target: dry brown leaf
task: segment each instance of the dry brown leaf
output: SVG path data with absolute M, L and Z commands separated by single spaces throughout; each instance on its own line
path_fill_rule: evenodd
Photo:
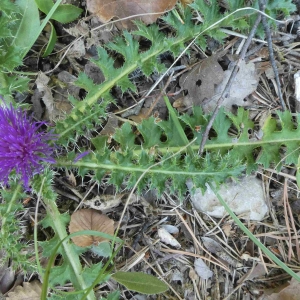
M 97 16 L 101 22 L 106 23 L 115 17 L 120 19 L 121 18 L 125 18 L 129 16 L 140 14 L 145 14 L 144 16 L 133 18 L 127 19 L 129 20 L 120 21 L 123 27 L 128 28 L 132 28 L 133 25 L 132 20 L 142 20 L 145 24 L 150 24 L 156 21 L 157 18 L 167 10 L 172 9 L 176 3 L 176 0 L 114 0 L 87 0 L 87 8 L 90 13 L 97 15 Z
M 218 257 L 222 259 L 228 263 L 233 266 L 237 266 L 237 261 L 230 256 L 223 248 L 220 244 L 211 238 L 207 237 L 201 237 L 202 241 L 205 247 L 209 251 L 212 253 L 216 254 Z
M 149 109 L 145 107 L 144 107 L 139 111 L 141 112 L 137 115 L 132 115 L 128 117 L 128 118 L 136 123 L 140 124 L 141 122 L 147 118 L 148 118 L 148 113 Z
M 109 114 L 107 122 L 103 128 L 100 133 L 100 135 L 105 136 L 107 136 L 112 137 L 115 133 L 116 129 L 119 127 L 118 123 L 118 119 L 115 114 L 111 113 L 112 114 Z
M 5 264 L 4 267 L 0 268 L 0 292 L 4 294 L 11 289 L 15 280 L 15 271 L 11 268 L 13 267 L 7 267 Z
M 300 287 L 299 283 L 296 279 L 292 278 L 290 283 L 287 287 L 283 288 L 280 292 L 276 293 L 274 293 L 268 296 L 265 296 L 261 299 L 266 300 L 299 300 L 300 298 Z M 299 276 L 300 272 L 297 273 Z
M 251 62 L 246 63 L 245 61 L 241 61 L 239 66 L 239 70 L 234 80 L 230 90 L 229 95 L 224 101 L 222 105 L 228 109 L 231 109 L 233 105 L 242 106 L 248 106 L 252 103 L 244 99 L 257 89 L 259 76 L 257 72 L 255 63 Z M 229 79 L 231 75 L 233 66 L 223 73 L 223 80 L 221 84 L 215 89 L 216 94 L 210 102 L 204 107 L 204 111 L 210 111 L 214 109 L 218 99 L 225 88 Z
M 29 283 L 24 281 L 23 286 L 17 286 L 14 291 L 15 292 L 10 292 L 8 293 L 8 297 L 5 298 L 8 300 L 22 300 L 26 299 L 35 300 L 39 300 L 41 296 L 42 287 L 41 283 L 37 281 L 34 281 Z
M 105 215 L 101 214 L 97 211 L 92 209 L 82 209 L 72 214 L 70 223 L 69 228 L 70 234 L 78 231 L 87 230 L 92 230 L 102 232 L 110 235 L 114 235 L 114 221 Z M 108 240 L 102 237 L 87 235 L 82 235 L 78 236 L 72 238 L 72 240 L 77 246 L 84 247 L 92 245 L 97 245 L 102 242 Z
M 50 77 L 46 76 L 44 73 L 40 72 L 39 71 L 35 84 L 36 82 L 37 90 L 42 93 L 43 93 L 43 97 L 42 98 L 47 110 L 49 117 L 50 121 L 51 120 L 53 119 L 54 107 L 54 100 L 53 98 L 51 89 L 50 89 L 48 84 L 50 80 Z
M 192 100 L 192 104 L 197 106 L 202 105 L 205 100 L 210 100 L 215 94 L 215 90 L 217 85 L 221 83 L 223 79 L 223 74 L 224 72 L 221 66 L 218 62 L 218 56 L 212 56 L 205 59 L 201 64 L 196 66 L 189 72 L 182 76 L 180 80 L 180 84 L 181 88 L 188 91 L 188 97 Z
M 180 0 L 180 1 L 183 6 L 187 6 L 187 5 L 192 3 L 194 0 Z

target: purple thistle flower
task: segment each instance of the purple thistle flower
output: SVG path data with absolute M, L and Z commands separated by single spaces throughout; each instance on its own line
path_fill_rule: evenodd
M 44 122 L 32 122 L 32 118 L 27 118 L 27 115 L 19 109 L 15 109 L 11 104 L 10 107 L 5 106 L 0 108 L 0 182 L 7 184 L 11 173 L 14 169 L 20 176 L 26 190 L 29 190 L 29 180 L 36 174 L 40 173 L 44 168 L 41 162 L 56 162 L 50 157 L 53 152 L 53 148 L 46 143 L 56 138 L 52 133 L 39 132 L 40 127 L 46 123 Z

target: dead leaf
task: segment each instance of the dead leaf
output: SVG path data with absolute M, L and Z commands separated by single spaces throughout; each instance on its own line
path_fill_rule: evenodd
M 225 261 L 229 264 L 233 266 L 237 266 L 239 265 L 237 261 L 230 256 L 223 248 L 219 243 L 212 239 L 207 237 L 203 237 L 201 238 L 204 245 L 207 249 L 209 251 L 212 253 L 216 254 L 217 256 Z
M 242 106 L 246 106 L 252 103 L 244 100 L 244 99 L 257 89 L 259 77 L 257 73 L 256 66 L 253 62 L 246 63 L 245 61 L 241 61 L 238 72 L 234 80 L 231 88 L 229 93 L 229 97 L 225 98 L 225 99 L 222 105 L 230 110 L 232 107 L 232 105 Z M 216 94 L 214 98 L 202 109 L 206 112 L 210 111 L 215 108 L 216 104 L 228 81 L 232 71 L 233 70 L 229 69 L 224 72 L 223 79 L 222 83 L 216 88 Z
M 180 2 L 181 2 L 183 6 L 187 6 L 187 5 L 192 3 L 194 0 L 180 0 Z
M 261 299 L 266 300 L 299 300 L 300 298 L 300 287 L 299 283 L 296 279 L 292 278 L 290 283 L 287 287 L 283 288 L 280 292 L 276 293 L 274 293 L 268 296 L 265 296 Z M 296 274 L 300 275 L 300 271 Z
M 64 28 L 65 31 L 71 35 L 77 38 L 81 36 L 85 36 L 89 34 L 89 27 L 87 23 L 84 22 L 86 21 L 80 20 L 75 26 L 68 28 Z
M 14 291 L 15 292 L 10 292 L 8 293 L 8 297 L 5 298 L 8 300 L 22 300 L 26 299 L 35 300 L 39 300 L 41 296 L 42 287 L 41 283 L 37 281 L 34 281 L 29 283 L 24 281 L 23 286 L 17 286 Z
M 138 115 L 132 115 L 128 117 L 131 120 L 138 124 L 139 124 L 148 117 L 149 117 L 148 114 L 149 109 L 145 107 L 142 107 Z
M 159 228 L 158 231 L 158 235 L 160 239 L 163 243 L 168 244 L 174 247 L 179 248 L 181 247 L 180 243 L 165 229 L 163 228 Z
M 101 129 L 100 135 L 112 137 L 115 133 L 116 129 L 119 127 L 118 124 L 118 119 L 115 114 L 111 113 L 112 114 L 109 114 L 107 122 L 102 130 Z
M 77 185 L 76 178 L 73 172 L 71 171 L 67 170 L 65 171 L 66 173 L 66 178 L 68 182 L 68 183 L 74 187 L 78 186 Z
M 15 273 L 11 266 L 6 268 L 1 268 L 0 271 L 0 292 L 4 294 L 8 291 L 9 291 L 11 287 L 12 287 L 15 280 Z
M 84 56 L 85 56 L 86 52 L 84 41 L 83 39 L 78 39 L 80 40 L 75 41 L 73 45 L 69 51 L 68 53 L 68 57 L 76 58 L 80 58 Z
M 222 82 L 224 72 L 217 60 L 219 58 L 216 56 L 212 56 L 205 59 L 201 64 L 196 66 L 189 72 L 181 77 L 180 82 L 180 87 L 188 91 L 188 96 L 192 101 L 194 105 L 200 106 L 206 100 L 210 100 L 216 94 L 215 90 L 217 86 Z
M 164 224 L 166 225 L 161 225 L 161 227 L 165 229 L 168 233 L 175 235 L 176 235 L 180 232 L 179 231 L 178 227 L 172 225 Z
M 92 209 L 81 209 L 72 214 L 70 223 L 69 228 L 70 234 L 78 231 L 87 230 L 92 230 L 102 232 L 110 235 L 114 235 L 114 221 L 105 215 L 101 214 L 97 211 Z M 72 240 L 77 246 L 84 247 L 92 245 L 97 245 L 102 242 L 108 240 L 102 237 L 87 235 L 82 235 L 78 236 L 72 238 Z
M 176 0 L 130 0 L 132 1 L 124 0 L 87 0 L 87 8 L 89 12 L 96 15 L 102 23 L 106 23 L 115 17 L 119 19 L 128 17 L 133 15 L 140 14 L 145 14 L 144 16 L 132 18 L 120 22 L 124 28 L 132 28 L 133 26 L 132 20 L 142 20 L 145 24 L 150 24 L 156 21 L 157 18 L 167 10 L 171 9 L 176 5 Z
M 213 111 L 219 98 L 221 95 L 232 73 L 232 68 L 231 66 L 224 72 L 217 60 L 222 54 L 213 56 L 206 59 L 200 65 L 198 65 L 180 79 L 180 86 L 184 89 L 188 91 L 188 99 L 184 99 L 183 103 L 186 105 L 201 105 L 205 113 Z M 256 66 L 253 62 L 246 63 L 245 61 L 242 61 L 239 66 L 239 70 L 234 80 L 228 96 L 221 105 L 230 110 L 232 105 L 243 106 L 250 105 L 249 101 L 245 101 L 244 99 L 257 89 L 259 75 L 258 74 Z
M 49 119 L 52 120 L 52 118 L 54 111 L 54 101 L 51 90 L 48 86 L 48 84 L 50 80 L 50 78 L 43 73 L 41 72 L 39 72 L 37 77 L 36 82 L 35 81 L 38 91 L 39 91 L 43 93 L 43 97 L 42 98 L 45 105 L 47 109 L 47 111 L 49 115 Z
M 261 263 L 257 263 L 254 268 L 247 270 L 249 271 L 236 282 L 240 284 L 246 280 L 252 280 L 256 278 L 259 278 L 264 277 L 265 273 L 266 275 L 266 270 L 263 264 Z
M 205 280 L 211 278 L 213 275 L 213 273 L 203 260 L 200 258 L 196 258 L 194 262 L 194 266 L 195 270 L 199 277 L 200 277 Z
M 99 67 L 92 63 L 93 62 L 88 61 L 85 65 L 84 69 L 84 73 L 87 75 L 93 80 L 94 84 L 99 84 L 105 81 L 105 78 L 102 72 Z

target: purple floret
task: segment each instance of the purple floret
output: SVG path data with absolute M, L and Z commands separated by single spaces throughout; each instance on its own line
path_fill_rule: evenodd
M 7 184 L 8 182 L 9 176 L 13 170 L 21 176 L 25 189 L 29 190 L 29 182 L 33 175 L 40 173 L 44 168 L 43 162 L 56 162 L 50 157 L 53 153 L 53 148 L 48 143 L 55 138 L 54 134 L 42 132 L 39 128 L 46 123 L 44 122 L 33 122 L 31 118 L 28 118 L 26 114 L 19 109 L 15 109 L 12 105 L 9 107 L 5 106 L 0 108 L 0 182 Z

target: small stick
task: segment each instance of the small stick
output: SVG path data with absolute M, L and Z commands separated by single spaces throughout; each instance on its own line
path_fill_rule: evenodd
M 200 146 L 198 153 L 200 157 L 201 156 L 203 152 L 206 141 L 207 141 L 209 132 L 218 113 L 221 106 L 223 102 L 227 97 L 237 73 L 238 72 L 240 63 L 245 59 L 245 55 L 254 35 L 261 20 L 261 14 L 259 14 L 251 31 L 244 45 L 239 59 L 236 63 L 236 64 L 226 85 L 220 97 L 217 102 L 216 106 L 209 122 L 205 130 Z
M 263 26 L 267 41 L 269 53 L 270 60 L 273 70 L 275 76 L 276 84 L 277 82 L 278 94 L 279 98 L 282 108 L 282 110 L 286 110 L 286 107 L 283 98 L 281 90 L 281 86 L 278 71 L 275 60 L 274 55 L 274 51 L 273 51 L 271 34 L 269 25 L 267 22 L 265 14 L 261 14 Z M 264 0 L 259 0 L 259 8 L 261 12 L 265 12 L 265 5 L 266 1 Z

